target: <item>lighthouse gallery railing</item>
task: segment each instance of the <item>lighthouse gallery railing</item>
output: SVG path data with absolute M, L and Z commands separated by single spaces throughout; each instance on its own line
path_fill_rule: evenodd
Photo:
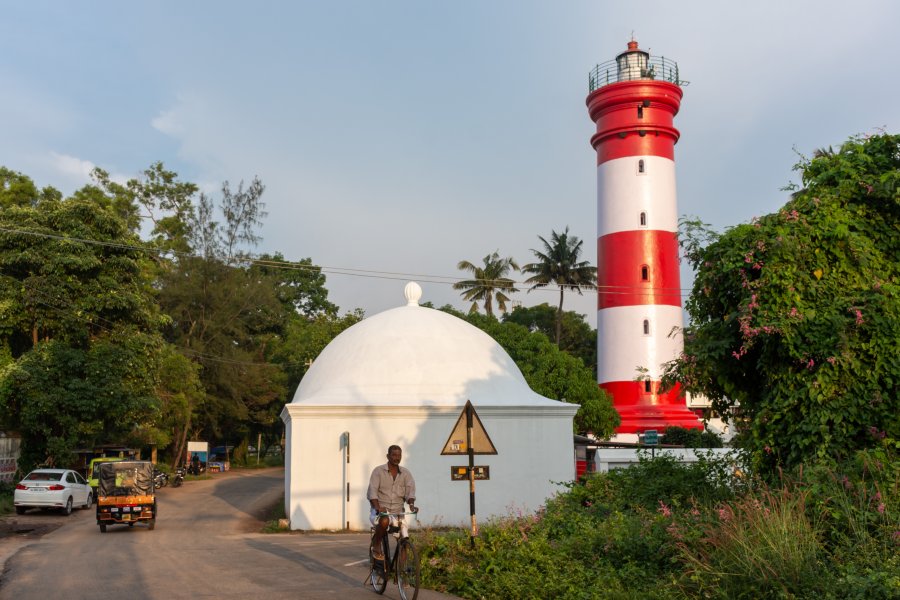
M 666 81 L 681 86 L 688 85 L 687 81 L 680 79 L 677 62 L 661 57 L 650 57 L 645 67 L 638 70 L 629 68 L 620 71 L 619 66 L 616 60 L 611 60 L 597 65 L 589 74 L 589 93 L 610 84 L 622 81 L 650 79 Z

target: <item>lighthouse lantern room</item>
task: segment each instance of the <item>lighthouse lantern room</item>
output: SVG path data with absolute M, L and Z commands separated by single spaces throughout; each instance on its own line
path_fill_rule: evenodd
M 680 332 L 683 324 L 677 238 L 677 213 L 674 150 L 680 132 L 672 125 L 681 103 L 683 82 L 674 61 L 649 55 L 633 39 L 616 59 L 597 66 L 590 74 L 587 107 L 597 129 L 590 141 L 597 154 L 598 280 L 598 384 L 613 396 L 613 402 L 622 419 L 617 434 L 633 434 L 652 429 L 663 430 L 668 424 L 697 429 L 703 427 L 696 415 L 687 408 L 680 388 L 662 391 L 659 384 L 663 364 L 678 356 L 684 347 Z

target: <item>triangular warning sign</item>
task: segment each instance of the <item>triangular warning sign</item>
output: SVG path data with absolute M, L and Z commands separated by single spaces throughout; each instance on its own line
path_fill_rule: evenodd
M 441 455 L 468 455 L 467 436 L 467 411 L 471 411 L 472 419 L 472 442 L 473 454 L 486 455 L 494 455 L 498 453 L 470 401 L 467 401 L 466 405 L 460 415 L 449 437 L 442 450 Z

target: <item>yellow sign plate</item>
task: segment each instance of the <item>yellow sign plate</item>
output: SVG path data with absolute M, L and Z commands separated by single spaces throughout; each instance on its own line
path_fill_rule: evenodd
M 472 440 L 473 454 L 486 455 L 497 455 L 497 451 L 470 401 L 467 401 L 466 405 L 460 415 L 449 437 L 442 450 L 441 455 L 468 455 L 467 438 L 467 411 L 471 410 L 472 420 Z

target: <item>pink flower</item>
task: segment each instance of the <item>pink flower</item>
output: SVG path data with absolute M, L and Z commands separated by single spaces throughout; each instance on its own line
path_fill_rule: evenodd
M 884 514 L 885 510 L 885 505 L 882 501 L 882 503 L 879 503 L 877 507 L 877 510 L 879 514 Z
M 856 325 L 858 326 L 862 324 L 864 322 L 861 311 L 857 308 L 855 311 L 855 317 Z
M 670 517 L 672 514 L 671 510 L 664 502 L 660 500 L 659 503 L 660 506 L 658 510 L 664 517 Z
M 810 358 L 807 363 L 806 367 L 810 370 L 814 367 L 815 363 L 814 359 Z
M 828 357 L 826 360 L 832 365 L 834 365 L 836 362 L 836 358 L 832 356 L 833 357 Z
M 795 317 L 799 316 L 799 312 L 796 307 L 792 307 L 792 308 L 789 314 L 790 317 Z
M 769 445 L 765 445 L 764 447 L 764 451 L 766 454 L 770 454 L 772 453 L 772 449 Z

